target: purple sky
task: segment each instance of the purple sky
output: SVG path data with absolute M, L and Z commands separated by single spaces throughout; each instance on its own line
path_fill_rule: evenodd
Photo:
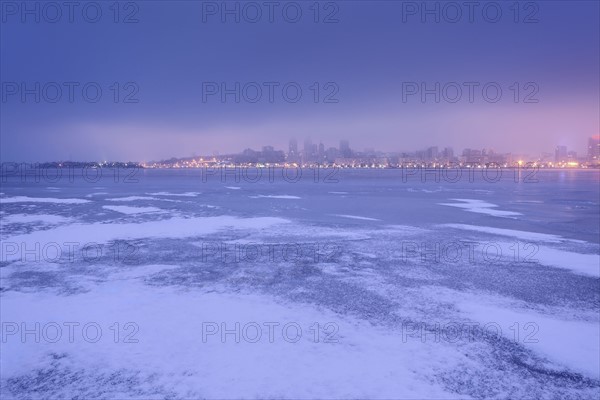
M 270 22 L 267 7 L 258 18 L 255 9 L 240 2 L 239 23 L 235 14 L 220 15 L 223 7 L 234 9 L 237 2 L 144 1 L 120 3 L 118 16 L 108 2 L 100 2 L 102 15 L 93 23 L 95 9 L 74 9 L 72 23 L 65 7 L 61 17 L 41 3 L 29 2 L 32 9 L 38 4 L 39 15 L 23 13 L 20 2 L 1 2 L 1 73 L 2 89 L 0 131 L 2 161 L 95 160 L 148 160 L 182 156 L 234 152 L 269 144 L 286 149 L 289 138 L 321 140 L 328 146 L 337 146 L 341 138 L 349 139 L 352 147 L 361 150 L 367 147 L 388 151 L 416 150 L 432 145 L 455 147 L 490 148 L 500 152 L 530 153 L 551 152 L 558 143 L 584 154 L 587 138 L 600 132 L 599 68 L 599 3 L 594 1 L 563 1 L 521 2 L 517 13 L 510 2 L 482 2 L 473 10 L 472 21 L 464 5 L 460 18 L 447 2 L 427 2 L 429 9 L 440 8 L 439 23 L 435 14 L 420 15 L 421 2 L 363 1 L 320 2 L 317 14 L 313 1 L 278 2 Z M 439 104 L 432 93 L 421 99 L 421 93 L 409 94 L 413 82 L 431 89 L 440 82 Z M 221 83 L 231 90 L 240 82 L 239 104 L 232 93 L 221 99 Z M 92 103 L 96 87 L 102 90 L 102 98 Z M 468 81 L 474 84 L 473 101 L 469 101 Z M 497 86 L 503 91 L 498 101 L 492 102 Z M 292 103 L 297 87 L 302 90 L 302 98 Z M 257 86 L 262 88 L 262 97 L 254 102 Z M 73 101 L 69 101 L 69 82 L 73 82 Z M 54 102 L 57 87 L 61 88 L 62 97 Z M 462 88 L 462 95 L 455 103 L 457 86 Z M 297 10 L 302 10 L 298 22 L 293 22 Z M 269 101 L 269 84 L 273 89 L 273 102 Z M 481 89 L 487 84 L 487 101 Z M 494 23 L 495 10 L 502 13 Z M 87 84 L 87 99 L 81 90 Z

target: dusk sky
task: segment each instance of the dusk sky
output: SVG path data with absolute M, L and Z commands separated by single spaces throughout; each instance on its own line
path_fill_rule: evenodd
M 320 2 L 318 17 L 313 1 L 297 1 L 287 8 L 287 21 L 282 11 L 287 2 L 277 2 L 271 23 L 263 1 L 252 3 L 262 8 L 262 15 L 254 24 L 255 9 L 242 9 L 239 23 L 232 14 L 222 23 L 219 7 L 235 8 L 237 2 L 165 1 L 122 2 L 117 16 L 111 2 L 96 2 L 103 14 L 95 24 L 82 16 L 83 1 L 73 12 L 73 23 L 65 6 L 60 17 L 42 2 L 2 2 L 1 53 L 2 108 L 0 121 L 2 161 L 94 160 L 148 160 L 239 151 L 269 145 L 286 150 L 290 137 L 302 142 L 306 136 L 333 147 L 346 138 L 357 151 L 368 147 L 386 151 L 411 151 L 434 145 L 462 148 L 491 148 L 498 152 L 530 153 L 551 152 L 560 144 L 584 154 L 587 138 L 599 134 L 599 80 L 600 62 L 599 1 L 556 1 L 524 2 L 496 2 L 483 13 L 486 2 L 479 2 L 470 23 L 468 7 L 462 6 L 459 21 L 452 23 L 456 10 L 444 7 L 446 3 L 427 2 L 431 8 L 442 8 L 439 23 L 432 14 L 423 23 L 418 9 L 422 2 L 366 1 Z M 403 98 L 403 82 L 426 83 L 429 88 L 451 82 L 477 82 L 472 103 L 465 85 L 460 100 L 450 103 L 456 92 L 452 86 L 437 104 L 432 93 L 422 103 L 420 93 Z M 234 95 L 207 94 L 207 82 L 225 83 L 229 89 L 255 81 L 262 89 L 262 97 L 254 103 L 255 87 L 250 85 L 237 104 Z M 496 103 L 485 100 L 481 88 L 490 82 L 502 89 L 502 96 Z M 301 87 L 302 97 L 295 103 L 285 99 L 281 89 L 289 82 L 293 83 L 287 94 L 295 96 L 294 87 Z M 21 9 L 22 4 L 40 8 L 39 22 Z M 265 82 L 277 82 L 272 103 Z M 22 88 L 35 92 L 36 82 L 40 84 L 39 100 L 34 93 L 22 94 Z M 97 102 L 91 101 L 97 86 L 103 93 Z M 65 82 L 74 82 L 72 102 Z M 303 11 L 298 23 L 291 22 L 297 9 Z M 503 14 L 493 23 L 496 5 Z M 85 98 L 81 90 L 87 83 L 90 97 Z M 62 87 L 62 97 L 56 101 L 56 87 Z M 86 9 L 90 20 L 96 11 L 91 6 Z M 137 103 L 123 102 L 128 93 Z M 315 81 L 320 89 L 315 104 Z M 520 88 L 515 103 L 515 81 Z M 128 16 L 139 22 L 124 23 Z M 115 101 L 115 81 L 120 98 Z

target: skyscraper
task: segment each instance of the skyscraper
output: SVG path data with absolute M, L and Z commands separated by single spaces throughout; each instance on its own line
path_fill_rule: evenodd
M 568 153 L 567 148 L 568 147 L 560 145 L 556 147 L 555 152 L 555 162 L 566 162 L 568 158 Z
M 452 148 L 450 147 L 446 147 L 442 152 L 442 156 L 445 161 L 452 161 L 454 158 L 454 152 Z
M 313 146 L 312 141 L 310 138 L 306 138 L 304 142 L 303 153 L 302 158 L 303 162 L 307 163 L 310 162 L 314 161 L 314 150 Z
M 299 157 L 297 140 L 293 137 L 289 142 L 288 155 L 287 159 L 289 163 L 290 162 L 296 163 L 299 162 Z
M 345 158 L 351 158 L 352 156 L 352 152 L 349 145 L 349 141 L 347 140 L 341 140 L 340 143 L 340 147 L 339 149 L 342 157 Z
M 429 147 L 426 151 L 426 156 L 427 160 L 432 161 L 436 160 L 438 157 L 438 147 L 436 146 L 431 146 L 433 147 Z
M 595 135 L 597 136 L 590 137 L 588 140 L 588 150 L 587 148 L 588 161 L 592 162 L 596 162 L 600 161 L 600 135 Z

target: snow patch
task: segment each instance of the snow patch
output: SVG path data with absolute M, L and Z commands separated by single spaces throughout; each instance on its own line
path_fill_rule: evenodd
M 498 205 L 475 199 L 449 199 L 454 201 L 458 201 L 460 203 L 439 203 L 439 205 L 450 206 L 464 209 L 466 211 L 485 214 L 498 217 L 511 217 L 523 214 L 519 213 L 520 212 L 506 211 L 494 209 L 499 206 Z
M 69 223 L 73 219 L 57 215 L 41 214 L 12 214 L 2 218 L 2 224 L 40 223 L 52 225 L 57 224 Z
M 178 193 L 164 192 L 165 191 L 161 192 L 147 193 L 148 195 L 155 196 L 167 196 L 186 197 L 195 197 L 201 194 L 200 192 L 190 192 Z
M 345 218 L 361 220 L 376 221 L 380 221 L 382 220 L 378 219 L 367 217 L 351 215 L 331 214 L 334 216 L 342 217 Z
M 451 228 L 480 232 L 520 239 L 529 241 L 552 242 L 556 243 L 568 240 L 558 235 L 524 231 L 508 229 L 489 227 L 464 224 L 444 224 L 440 226 Z M 569 241 L 580 242 L 582 241 L 569 240 Z
M 112 240 L 121 239 L 128 239 L 132 240 L 146 238 L 183 238 L 215 233 L 224 229 L 257 230 L 271 228 L 279 224 L 290 222 L 282 218 L 270 217 L 240 218 L 229 216 L 219 216 L 215 217 L 196 217 L 192 218 L 176 217 L 162 220 L 131 223 L 93 223 L 89 224 L 77 223 L 5 238 L 7 242 L 24 243 L 34 249 L 36 243 L 63 243 L 68 242 L 91 243 L 106 243 Z M 19 259 L 19 254 L 4 254 L 6 250 L 2 247 L 0 256 L 3 261 L 11 261 Z
M 161 212 L 162 210 L 158 208 L 154 207 L 141 207 L 121 206 L 103 206 L 104 209 L 106 209 L 124 214 L 132 215 L 133 214 L 146 213 Z
M 18 203 L 22 202 L 41 203 L 46 203 L 69 204 L 78 204 L 89 203 L 91 200 L 79 199 L 70 199 L 48 198 L 35 198 L 24 196 L 15 196 L 17 197 L 0 198 L 0 203 Z
M 265 198 L 284 199 L 301 199 L 301 197 L 290 195 L 259 195 L 255 196 L 248 196 L 251 198 Z

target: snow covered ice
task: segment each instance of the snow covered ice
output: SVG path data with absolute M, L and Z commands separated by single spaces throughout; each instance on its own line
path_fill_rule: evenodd
M 52 186 L 11 181 L 2 184 L 1 205 L 0 303 L 2 334 L 1 399 L 84 398 L 142 399 L 227 398 L 438 398 L 598 398 L 600 392 L 600 276 L 598 171 L 571 172 L 572 178 L 557 183 L 552 177 L 557 171 L 540 172 L 540 183 L 480 182 L 469 183 L 403 182 L 395 170 L 341 171 L 338 183 L 291 182 L 202 182 L 194 171 L 171 176 L 171 171 L 144 171 L 139 183 L 52 182 Z

